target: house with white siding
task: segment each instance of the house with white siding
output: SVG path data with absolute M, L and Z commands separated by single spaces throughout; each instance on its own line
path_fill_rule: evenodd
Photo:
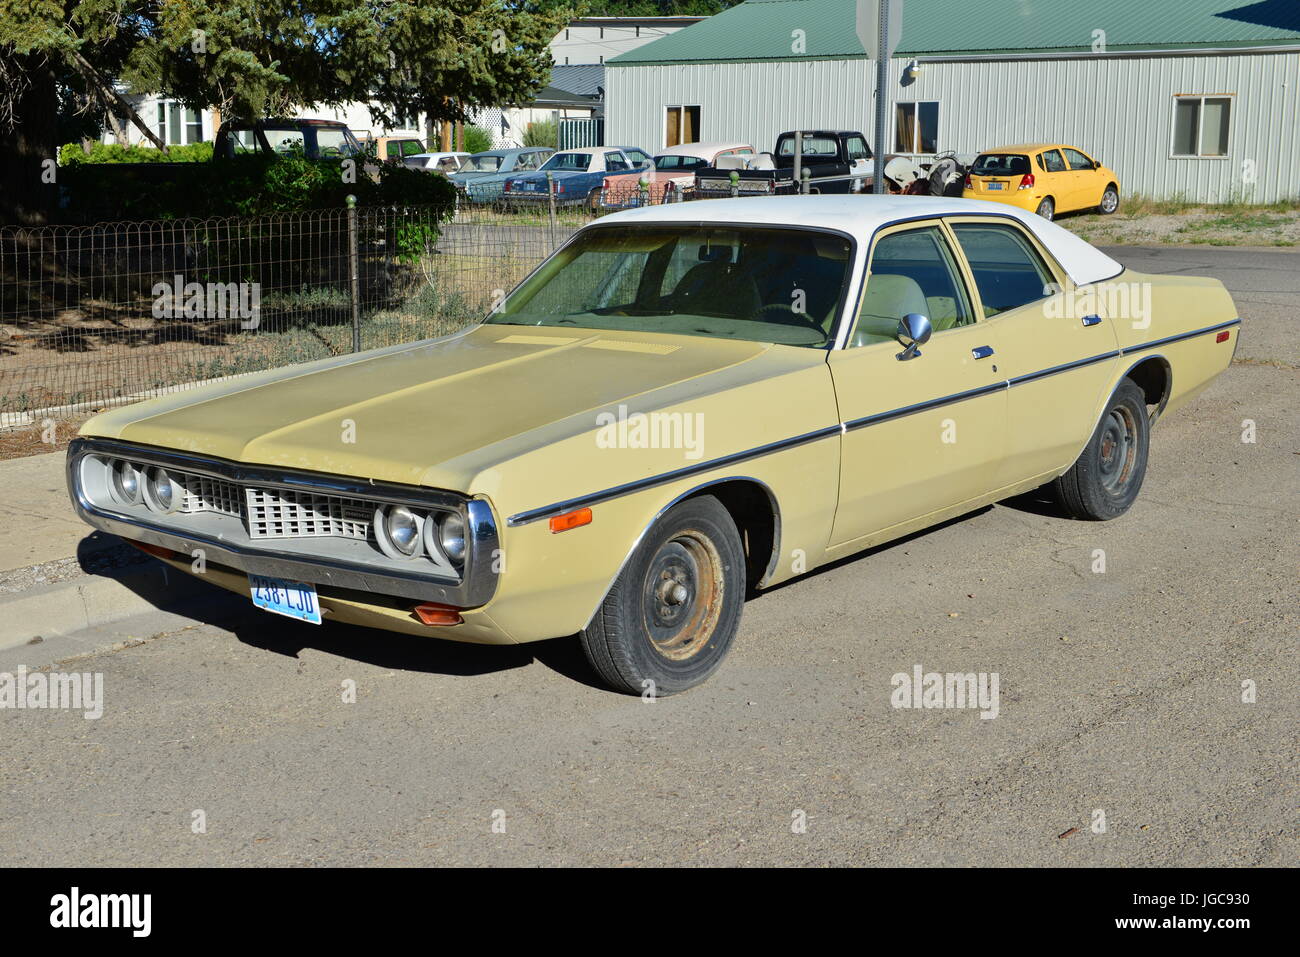
M 986 0 L 904 0 L 901 41 L 889 66 L 887 151 L 926 157 L 949 151 L 968 156 L 1003 144 L 1050 141 L 1074 144 L 1118 172 L 1125 193 L 1206 202 L 1300 199 L 1300 4 L 1292 0 Z M 771 150 L 778 132 L 791 129 L 860 129 L 873 139 L 875 70 L 856 34 L 856 0 L 747 0 L 736 7 L 606 62 L 607 140 L 660 148 L 691 140 L 738 140 Z

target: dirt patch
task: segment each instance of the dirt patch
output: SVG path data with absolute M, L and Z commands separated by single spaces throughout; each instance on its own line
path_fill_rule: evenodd
M 1300 244 L 1300 207 L 1295 204 L 1279 204 L 1272 206 L 1184 206 L 1138 200 L 1110 217 L 1095 213 L 1064 215 L 1057 220 L 1058 224 L 1094 244 L 1107 245 L 1187 245 L 1295 247 Z

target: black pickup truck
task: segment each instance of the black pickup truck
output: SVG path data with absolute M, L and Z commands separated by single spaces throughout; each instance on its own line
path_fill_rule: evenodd
M 857 131 L 818 131 L 801 132 L 800 176 L 805 169 L 810 180 L 809 191 L 816 193 L 844 193 L 870 191 L 873 154 L 863 134 Z M 732 174 L 736 174 L 737 196 L 799 193 L 795 179 L 796 141 L 800 136 L 798 130 L 780 133 L 772 154 L 762 154 L 746 168 L 711 167 L 697 170 L 695 178 L 695 199 L 731 196 Z M 827 182 L 814 182 L 823 177 L 846 177 L 851 175 L 865 177 Z

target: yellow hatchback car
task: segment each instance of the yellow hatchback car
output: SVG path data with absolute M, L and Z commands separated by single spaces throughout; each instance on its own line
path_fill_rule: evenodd
M 1078 149 L 1060 144 L 1025 144 L 998 148 L 981 153 L 968 171 L 963 192 L 964 198 L 1006 203 L 1037 214 L 1050 221 L 1056 213 L 1095 208 L 1105 215 L 1118 211 L 1120 182 L 1116 174 Z

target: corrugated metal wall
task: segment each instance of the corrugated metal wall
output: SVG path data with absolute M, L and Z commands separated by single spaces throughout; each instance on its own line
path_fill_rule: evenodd
M 1300 53 L 1265 53 L 1232 55 L 922 62 L 920 75 L 903 86 L 904 60 L 891 63 L 893 100 L 939 101 L 939 149 L 970 153 L 1010 143 L 1048 140 L 1075 144 L 1118 172 L 1125 192 L 1210 203 L 1238 199 L 1260 203 L 1300 197 Z M 872 139 L 873 66 L 865 59 L 607 67 L 607 140 L 657 150 L 664 146 L 665 106 L 700 104 L 702 140 L 741 140 L 770 151 L 779 132 L 796 127 L 861 129 Z M 1232 94 L 1233 103 L 1228 158 L 1170 158 L 1174 94 Z

